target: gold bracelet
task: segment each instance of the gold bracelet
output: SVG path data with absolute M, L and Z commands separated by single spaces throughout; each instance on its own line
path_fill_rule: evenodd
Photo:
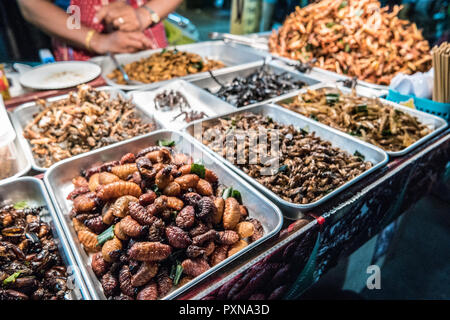
M 86 36 L 85 41 L 85 45 L 87 50 L 91 51 L 91 47 L 90 44 L 92 39 L 96 32 L 96 30 L 92 29 L 90 30 L 89 30 Z

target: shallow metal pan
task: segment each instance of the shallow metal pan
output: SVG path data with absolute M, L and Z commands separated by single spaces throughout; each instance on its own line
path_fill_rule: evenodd
M 31 177 L 20 177 L 11 182 L 4 182 L 0 183 L 0 205 L 13 204 L 22 201 L 26 201 L 31 207 L 40 206 L 46 206 L 47 212 L 41 215 L 42 220 L 50 224 L 52 229 L 53 236 L 58 246 L 60 254 L 67 268 L 68 276 L 68 284 L 69 288 L 73 288 L 65 297 L 70 300 L 90 299 L 89 293 L 81 275 L 80 269 L 77 266 L 69 244 L 50 200 L 43 182 L 41 180 Z
M 117 160 L 122 155 L 129 152 L 136 152 L 145 147 L 156 144 L 158 140 L 162 139 L 176 141 L 175 150 L 191 155 L 195 161 L 201 161 L 204 165 L 217 173 L 222 184 L 231 186 L 241 191 L 243 201 L 248 208 L 251 215 L 260 220 L 265 230 L 265 235 L 260 239 L 191 281 L 184 286 L 168 294 L 164 299 L 173 299 L 192 287 L 205 278 L 220 271 L 222 267 L 280 232 L 283 220 L 282 215 L 279 209 L 254 188 L 231 170 L 196 144 L 194 139 L 182 133 L 171 131 L 161 130 L 107 147 L 102 150 L 97 150 L 62 161 L 50 168 L 45 175 L 44 180 L 48 189 L 64 231 L 68 238 L 74 254 L 91 295 L 93 299 L 105 299 L 101 285 L 90 267 L 90 259 L 78 241 L 69 216 L 72 206 L 71 202 L 66 199 L 67 195 L 73 188 L 71 181 L 73 177 L 79 175 L 80 170 L 88 168 L 95 162 Z
M 245 77 L 259 70 L 262 66 L 264 62 L 262 61 L 256 65 L 243 67 L 239 70 L 220 70 L 212 72 L 214 76 L 221 84 L 227 84 L 237 77 Z M 277 65 L 272 61 L 265 64 L 265 68 L 278 75 L 284 73 L 290 75 L 293 81 L 303 81 L 309 86 L 314 85 L 320 82 L 318 79 L 314 78 L 309 75 L 292 71 L 292 69 L 281 65 Z M 203 79 L 189 81 L 194 85 L 203 89 L 207 89 L 215 96 L 214 93 L 220 89 L 220 85 L 211 77 Z M 256 105 L 268 103 L 274 99 L 277 98 L 286 96 L 289 92 L 287 92 L 281 96 L 269 98 L 263 101 L 251 105 Z M 216 98 L 223 102 L 223 100 L 217 97 Z M 300 89 L 296 89 L 290 92 L 292 92 Z
M 163 111 L 155 109 L 154 99 L 156 95 L 164 91 L 178 91 L 185 96 L 191 106 L 190 110 L 194 110 L 199 112 L 203 112 L 209 117 L 214 116 L 233 111 L 235 108 L 229 104 L 221 100 L 217 101 L 216 97 L 184 80 L 173 80 L 158 89 L 152 90 L 132 91 L 128 93 L 143 112 L 155 117 L 161 125 L 165 128 L 173 130 L 177 130 L 181 129 L 187 125 L 187 121 L 186 123 L 182 115 L 173 121 L 173 118 L 181 112 L 178 108 L 170 111 Z
M 23 131 L 27 124 L 33 120 L 33 115 L 39 112 L 39 108 L 35 102 L 29 102 L 17 107 L 12 113 L 12 122 L 21 146 L 25 153 L 25 155 L 30 163 L 32 168 L 37 171 L 44 172 L 48 169 L 39 165 L 35 159 L 33 154 L 31 145 L 23 135 Z M 155 122 L 157 130 L 162 127 L 158 121 L 137 106 L 136 107 L 137 113 L 144 123 Z M 111 92 L 112 97 L 120 95 L 126 98 L 130 98 L 124 92 L 118 89 L 109 87 L 100 87 L 95 89 Z M 47 99 L 48 102 L 54 102 L 68 97 L 68 94 L 67 94 Z
M 430 127 L 433 131 L 428 134 L 407 147 L 399 151 L 386 151 L 390 157 L 396 157 L 403 156 L 430 139 L 447 128 L 448 124 L 445 120 L 437 116 L 404 106 L 394 102 L 379 98 L 382 103 L 389 105 L 410 115 L 416 117 L 421 123 Z M 351 89 L 333 84 L 327 83 L 322 83 L 313 87 L 300 90 L 296 93 L 292 93 L 285 97 L 281 97 L 274 99 L 273 103 L 281 106 L 282 103 L 287 103 L 291 99 L 301 93 L 306 92 L 307 89 L 313 90 L 327 88 L 336 88 L 347 94 L 352 93 Z M 365 97 L 374 97 L 364 88 L 357 89 L 356 90 L 357 95 Z
M 17 165 L 17 172 L 13 175 L 9 177 L 0 180 L 1 183 L 6 183 L 12 181 L 21 176 L 25 175 L 31 168 L 31 163 L 26 155 L 26 154 L 20 142 L 20 140 L 17 134 L 16 133 L 16 137 L 14 141 L 15 151 L 17 152 L 15 152 L 17 159 L 16 163 Z M 12 117 L 10 112 L 8 112 L 8 115 L 10 119 L 10 121 Z
M 251 64 L 263 60 L 265 55 L 246 46 L 226 43 L 222 41 L 209 41 L 192 44 L 182 45 L 174 47 L 170 47 L 167 49 L 175 49 L 182 51 L 198 54 L 204 58 L 212 59 L 220 61 L 225 64 L 225 68 L 232 69 L 238 66 L 246 64 Z M 116 69 L 111 59 L 104 57 L 95 61 L 102 67 L 102 75 L 107 84 L 125 90 L 153 89 L 166 84 L 169 80 L 139 85 L 120 85 L 106 76 Z M 116 55 L 118 62 L 123 65 L 148 57 L 153 54 L 161 51 L 164 49 L 155 49 L 132 54 L 122 54 Z M 187 80 L 204 78 L 209 76 L 208 72 L 203 72 L 177 78 Z
M 342 191 L 386 164 L 388 161 L 388 155 L 381 149 L 345 134 L 337 130 L 331 128 L 276 105 L 259 105 L 242 108 L 238 111 L 222 115 L 222 117 L 229 117 L 246 112 L 250 112 L 265 116 L 269 116 L 276 122 L 289 125 L 293 125 L 297 128 L 307 128 L 311 132 L 315 132 L 318 137 L 331 142 L 334 147 L 338 147 L 347 152 L 353 154 L 357 151 L 365 156 L 365 160 L 373 163 L 373 167 L 323 197 L 317 201 L 307 204 L 297 204 L 284 200 L 266 187 L 255 180 L 236 166 L 204 145 L 197 139 L 196 143 L 202 146 L 217 158 L 223 161 L 241 175 L 245 179 L 260 190 L 272 201 L 281 208 L 286 217 L 292 219 L 298 219 L 303 217 L 303 213 L 316 207 L 332 198 Z M 205 120 L 199 120 L 189 125 L 184 129 L 192 136 L 202 132 L 202 127 L 209 127 L 215 124 L 221 116 Z

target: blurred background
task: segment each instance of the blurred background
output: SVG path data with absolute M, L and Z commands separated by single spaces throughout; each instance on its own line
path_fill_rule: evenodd
M 208 39 L 208 34 L 213 31 L 240 34 L 269 31 L 279 26 L 290 12 L 294 11 L 296 6 L 304 6 L 313 1 L 302 0 L 185 0 L 175 13 L 170 16 L 164 23 L 170 44 L 181 44 Z M 49 37 L 23 19 L 16 0 L 0 1 L 0 61 L 38 61 L 38 50 L 51 47 Z M 399 0 L 387 1 L 380 1 L 384 5 L 391 6 L 402 4 L 404 8 L 401 13 L 401 17 L 416 22 L 419 28 L 423 29 L 424 36 L 429 40 L 431 45 L 449 38 L 450 29 L 449 0 Z

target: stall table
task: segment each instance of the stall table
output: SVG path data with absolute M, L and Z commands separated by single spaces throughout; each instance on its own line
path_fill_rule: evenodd
M 431 191 L 441 177 L 450 158 L 450 128 L 402 157 L 391 159 L 387 165 L 344 191 L 334 198 L 308 213 L 305 218 L 295 221 L 285 219 L 285 224 L 279 235 L 256 249 L 245 254 L 224 268 L 220 275 L 208 277 L 178 298 L 183 299 L 205 299 L 209 300 L 220 299 L 294 299 L 300 297 L 305 290 L 317 281 L 342 258 L 349 255 Z M 7 103 L 7 108 L 11 111 L 18 103 Z M 31 101 L 36 97 L 32 95 L 26 100 Z M 20 99 L 20 103 L 25 103 L 24 99 Z

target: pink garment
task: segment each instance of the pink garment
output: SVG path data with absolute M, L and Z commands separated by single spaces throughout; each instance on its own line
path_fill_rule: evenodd
M 100 33 L 105 31 L 105 26 L 101 23 L 94 23 L 94 19 L 96 12 L 95 7 L 114 2 L 116 0 L 71 0 L 71 5 L 76 5 L 80 7 L 81 25 L 94 29 Z M 87 60 L 96 55 L 88 50 L 73 48 L 71 47 L 61 40 L 55 38 L 53 41 L 53 47 L 55 59 L 58 61 L 75 60 Z M 163 24 L 161 22 L 156 25 L 145 30 L 144 34 L 153 41 L 154 44 L 159 48 L 163 48 L 168 45 Z M 142 6 L 146 2 L 143 0 L 127 0 L 128 4 L 135 8 Z

